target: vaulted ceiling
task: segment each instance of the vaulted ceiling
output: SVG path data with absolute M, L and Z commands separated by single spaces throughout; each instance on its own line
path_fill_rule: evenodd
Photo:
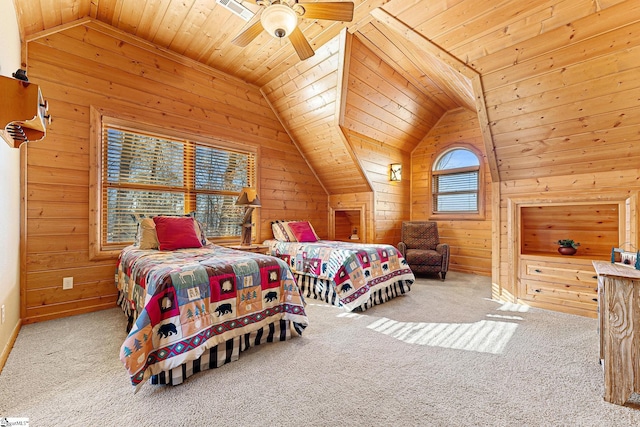
M 68 24 L 85 17 L 90 17 L 165 48 L 261 87 L 286 71 L 300 61 L 290 43 L 273 37 L 263 32 L 245 48 L 230 43 L 241 31 L 259 19 L 259 14 L 263 8 L 251 0 L 239 1 L 242 5 L 257 15 L 247 22 L 214 0 L 186 0 L 182 1 L 156 0 L 61 0 L 54 2 L 43 0 L 15 0 L 22 34 L 27 37 L 60 25 Z M 371 11 L 386 4 L 390 0 L 355 0 L 354 19 L 350 23 L 322 20 L 300 19 L 299 25 L 312 47 L 316 50 L 335 37 L 345 27 L 352 33 L 360 32 L 376 51 L 385 52 L 385 57 L 391 62 L 400 56 L 412 55 L 414 48 L 406 43 L 396 43 L 400 36 L 389 34 L 387 39 L 385 28 L 372 23 Z M 420 70 L 420 64 L 414 64 L 402 72 L 427 93 L 436 93 L 437 99 L 448 107 L 463 102 L 455 85 L 443 83 L 450 79 L 437 70 L 442 66 L 424 61 L 425 69 Z M 308 0 L 308 4 L 318 0 Z
M 639 40 L 640 5 L 634 0 L 356 0 L 352 23 L 302 19 L 299 25 L 312 47 L 319 53 L 345 29 L 354 36 L 360 53 L 366 51 L 404 80 L 410 94 L 434 117 L 416 119 L 410 123 L 420 132 L 406 132 L 404 151 L 410 151 L 441 115 L 458 107 L 478 111 L 494 179 L 503 180 L 566 174 L 568 165 L 576 173 L 611 169 L 616 155 L 600 148 L 604 139 L 625 153 L 625 161 L 630 165 L 640 159 L 640 151 L 628 142 L 637 141 L 640 113 L 633 102 L 640 79 Z M 292 79 L 310 64 L 322 63 L 316 56 L 301 63 L 290 43 L 262 33 L 245 48 L 232 45 L 231 40 L 258 17 L 247 22 L 213 0 L 14 0 L 23 39 L 27 40 L 56 27 L 75 24 L 84 19 L 93 19 L 145 40 L 160 49 L 169 50 L 239 78 L 270 93 L 285 78 Z M 343 100 L 335 104 L 336 124 L 355 131 L 359 124 L 345 110 Z M 286 121 L 286 114 L 276 106 L 276 112 L 290 133 L 295 134 L 295 123 Z M 377 109 L 382 112 L 407 106 L 404 100 L 393 99 L 395 105 Z M 239 2 L 253 13 L 261 9 L 253 0 Z M 353 79 L 345 89 L 353 91 L 357 82 Z M 335 82 L 342 95 L 343 82 Z

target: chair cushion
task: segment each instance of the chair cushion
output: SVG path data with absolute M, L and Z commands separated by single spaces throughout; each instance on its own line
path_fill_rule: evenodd
M 439 236 L 436 222 L 404 222 L 402 225 L 402 241 L 406 244 L 407 248 L 415 248 L 435 250 L 439 242 Z
M 442 265 L 442 254 L 435 251 L 436 250 L 420 249 L 407 249 L 405 259 L 409 265 L 431 265 L 438 266 Z

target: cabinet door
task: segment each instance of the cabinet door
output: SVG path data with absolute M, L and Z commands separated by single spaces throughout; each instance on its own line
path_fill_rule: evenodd
M 562 306 L 562 310 L 592 317 L 597 315 L 598 294 L 597 289 L 597 276 L 593 267 L 580 260 L 572 262 L 561 262 L 542 259 L 521 259 L 519 286 L 519 296 L 522 300 L 535 303 L 534 305 L 544 308 L 555 309 Z
M 598 297 L 596 292 L 588 288 L 580 287 L 576 287 L 566 283 L 538 281 L 529 279 L 521 279 L 521 284 L 524 291 L 522 298 L 530 301 L 534 301 L 538 303 L 547 303 L 551 304 L 578 308 L 582 310 L 587 310 L 596 313 Z
M 521 277 L 545 281 L 560 281 L 570 283 L 577 286 L 583 286 L 591 288 L 595 291 L 597 287 L 597 276 L 593 267 L 587 264 L 578 263 L 578 264 L 564 262 L 524 259 L 522 262 Z

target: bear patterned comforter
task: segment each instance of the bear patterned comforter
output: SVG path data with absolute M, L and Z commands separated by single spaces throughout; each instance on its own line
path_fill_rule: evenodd
M 284 260 L 296 275 L 311 277 L 316 279 L 312 286 L 328 286 L 330 291 L 336 298 L 324 296 L 320 298 L 351 311 L 355 309 L 364 310 L 370 306 L 377 304 L 409 291 L 416 278 L 402 255 L 394 246 L 381 244 L 358 244 L 338 241 L 320 240 L 316 242 L 286 242 L 275 240 L 268 240 L 263 243 L 270 247 L 270 254 Z M 305 279 L 302 277 L 297 280 L 299 285 L 311 293 Z M 306 295 L 318 298 L 316 294 L 307 293 Z M 327 292 L 326 288 L 320 292 Z
M 120 305 L 136 320 L 121 348 L 120 357 L 128 372 L 133 385 L 139 388 L 149 377 L 196 359 L 206 350 L 235 337 L 258 330 L 279 320 L 289 320 L 299 335 L 308 324 L 303 301 L 291 270 L 283 261 L 274 257 L 235 250 L 216 245 L 208 245 L 202 248 L 170 251 L 144 250 L 131 246 L 124 249 L 119 256 L 116 277 L 116 284 L 120 294 Z

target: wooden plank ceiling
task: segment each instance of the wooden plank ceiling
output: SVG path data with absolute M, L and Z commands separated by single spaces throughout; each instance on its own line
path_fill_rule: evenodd
M 289 42 L 277 40 L 264 33 L 244 48 L 231 45 L 231 40 L 249 24 L 213 0 L 14 0 L 23 39 L 89 17 L 262 88 L 279 118 L 305 156 L 310 159 L 315 148 L 327 143 L 335 145 L 341 162 L 353 154 L 337 127 L 324 134 L 329 139 L 319 144 L 317 135 L 304 138 L 300 121 L 311 120 L 318 110 L 325 121 L 410 153 L 443 114 L 457 108 L 476 110 L 476 104 L 485 105 L 488 131 L 487 153 L 498 157 L 495 179 L 506 180 L 611 170 L 622 152 L 627 166 L 640 162 L 638 92 L 640 85 L 640 39 L 629 34 L 640 34 L 640 2 L 633 0 L 355 0 L 355 14 L 352 23 L 300 19 L 300 29 L 318 53 L 346 27 L 355 40 L 347 58 L 333 59 L 332 67 L 350 66 L 347 83 L 337 80 L 345 70 L 334 69 L 332 86 L 341 97 L 331 102 L 331 107 L 313 102 L 299 102 L 297 109 L 277 99 L 277 90 L 302 75 L 313 76 L 329 71 L 315 72 L 299 60 Z M 358 73 L 378 68 L 395 77 L 389 84 L 365 88 Z M 329 176 L 320 178 L 330 194 L 347 191 L 332 185 Z M 313 57 L 306 62 L 327 67 L 330 48 L 322 57 Z M 393 94 L 403 84 L 406 98 L 420 101 L 414 105 Z M 368 187 L 364 173 L 350 191 Z M 248 0 L 241 3 L 255 13 L 261 8 Z M 482 80 L 474 81 L 462 68 L 478 73 Z M 334 163 L 333 171 L 344 171 L 345 163 Z M 605 138 L 616 150 L 602 149 Z M 380 106 L 375 99 L 394 101 Z M 404 110 L 398 114 L 391 111 L 398 107 Z M 320 177 L 320 166 L 312 166 Z

